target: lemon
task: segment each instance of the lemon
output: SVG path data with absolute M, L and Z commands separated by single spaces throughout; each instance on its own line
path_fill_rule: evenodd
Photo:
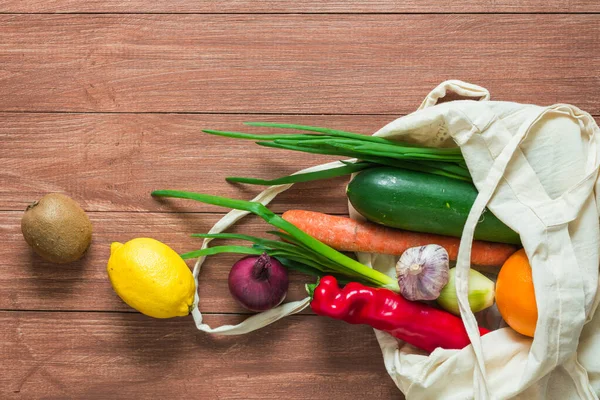
M 149 238 L 136 238 L 124 244 L 116 242 L 111 244 L 111 253 L 107 266 L 107 271 L 113 288 L 119 297 L 131 307 L 146 315 L 156 318 L 168 318 L 188 315 L 192 308 L 195 291 L 195 283 L 192 273 L 182 258 L 172 249 L 159 241 Z

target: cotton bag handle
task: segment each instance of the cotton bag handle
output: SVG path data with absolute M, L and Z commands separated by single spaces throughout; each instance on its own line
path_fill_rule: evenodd
M 449 80 L 441 83 L 428 94 L 417 110 L 421 110 L 435 105 L 443 98 L 447 96 L 449 92 L 467 98 L 473 98 L 482 101 L 490 100 L 490 92 L 486 89 L 480 86 L 458 80 Z

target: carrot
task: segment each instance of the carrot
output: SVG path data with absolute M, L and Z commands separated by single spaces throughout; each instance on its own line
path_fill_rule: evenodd
M 305 232 L 331 247 L 341 251 L 366 252 L 396 255 L 400 255 L 409 248 L 431 244 L 437 244 L 447 249 L 450 260 L 455 261 L 457 257 L 460 239 L 458 238 L 433 234 L 405 231 L 387 227 L 369 222 L 363 222 L 344 217 L 334 216 L 316 212 L 301 210 L 288 210 L 281 217 Z M 476 265 L 485 266 L 500 266 L 517 250 L 515 246 L 506 244 L 481 241 L 473 241 L 471 256 L 471 262 Z

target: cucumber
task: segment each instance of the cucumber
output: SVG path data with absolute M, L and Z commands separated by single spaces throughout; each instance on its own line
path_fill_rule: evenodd
M 390 167 L 378 167 L 365 170 L 357 174 L 347 187 L 347 196 L 351 204 L 359 213 L 372 222 L 391 227 L 412 231 L 460 237 L 470 210 L 478 193 L 476 187 L 471 183 L 426 173 Z M 480 219 L 475 232 L 475 239 L 501 243 L 520 244 L 519 235 L 512 230 L 486 209 Z

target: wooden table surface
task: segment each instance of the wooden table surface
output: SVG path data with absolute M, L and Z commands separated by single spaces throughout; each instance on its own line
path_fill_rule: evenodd
M 600 3 L 594 0 L 456 0 L 257 1 L 123 0 L 0 0 L 0 356 L 0 398 L 5 399 L 175 399 L 395 399 L 403 397 L 385 372 L 376 339 L 369 327 L 353 326 L 305 313 L 282 320 L 263 330 L 240 337 L 214 337 L 197 331 L 190 317 L 167 320 L 152 320 L 129 309 L 112 291 L 105 270 L 110 243 L 142 236 L 155 237 L 182 253 L 200 247 L 188 234 L 207 231 L 224 211 L 215 207 L 179 202 L 158 203 L 149 196 L 152 189 L 180 188 L 249 199 L 259 189 L 227 184 L 222 178 L 232 175 L 274 177 L 334 158 L 267 150 L 246 143 L 200 134 L 200 128 L 240 129 L 242 121 L 257 120 L 296 122 L 370 133 L 397 116 L 414 111 L 428 91 L 445 79 L 460 79 L 488 87 L 494 99 L 547 104 L 567 102 L 600 116 Z M 19 230 L 24 207 L 48 192 L 64 192 L 79 201 L 89 214 L 94 227 L 93 245 L 82 261 L 61 267 L 45 263 L 29 250 Z M 200 307 L 211 325 L 239 322 L 248 314 L 233 302 L 227 290 L 227 273 L 235 258 L 222 256 L 210 260 L 201 274 Z M 343 178 L 326 182 L 298 185 L 275 200 L 274 211 L 303 208 L 338 214 L 346 213 Z M 233 230 L 261 235 L 267 225 L 250 217 Z M 304 277 L 293 274 L 289 300 L 302 298 Z

